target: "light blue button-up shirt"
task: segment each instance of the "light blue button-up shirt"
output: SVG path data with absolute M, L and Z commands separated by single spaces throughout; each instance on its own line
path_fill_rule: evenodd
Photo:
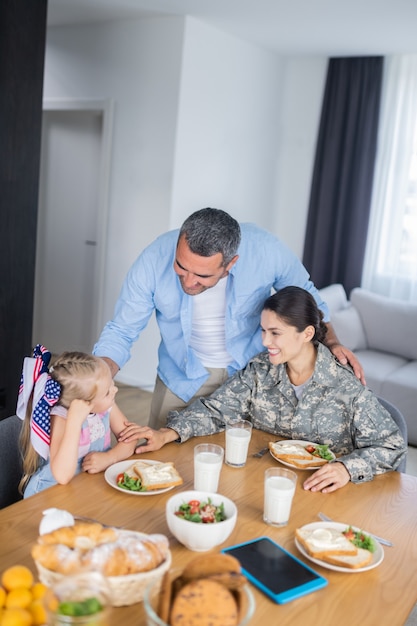
M 121 368 L 129 360 L 131 347 L 147 324 L 151 315 L 155 313 L 161 336 L 158 352 L 158 375 L 168 388 L 185 402 L 192 398 L 208 377 L 208 373 L 189 345 L 192 327 L 193 297 L 185 293 L 173 268 L 179 231 L 173 230 L 160 236 L 143 251 L 129 270 L 116 305 L 113 319 L 106 324 L 94 349 L 94 355 L 110 357 Z M 226 291 L 225 335 L 227 352 L 234 358 L 228 367 L 229 375 L 244 367 L 251 358 L 262 350 L 260 316 L 264 302 L 273 290 L 278 290 L 289 285 L 296 285 L 311 292 L 324 314 L 324 320 L 329 321 L 327 305 L 322 301 L 306 270 L 295 254 L 273 235 L 253 224 L 241 224 L 242 237 L 238 252 L 239 258 L 229 272 Z

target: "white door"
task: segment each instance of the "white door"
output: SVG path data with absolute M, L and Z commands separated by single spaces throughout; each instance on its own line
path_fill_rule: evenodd
M 99 292 L 97 281 L 100 257 L 97 253 L 100 232 L 99 191 L 102 157 L 102 145 L 103 115 L 96 111 L 59 111 L 44 111 L 43 115 L 36 268 L 34 307 L 33 344 L 41 343 L 54 353 L 60 353 L 65 350 L 78 350 L 90 352 L 97 337 L 96 305 Z

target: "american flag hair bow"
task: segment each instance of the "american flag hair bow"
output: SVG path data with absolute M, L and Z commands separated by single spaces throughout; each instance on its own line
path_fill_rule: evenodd
M 60 384 L 50 377 L 48 366 L 52 355 L 43 345 L 39 344 L 34 348 L 33 357 L 25 357 L 20 386 L 16 414 L 24 421 L 29 400 L 33 390 L 31 422 L 31 442 L 37 453 L 45 459 L 49 458 L 50 432 L 50 410 L 59 400 L 61 389 Z

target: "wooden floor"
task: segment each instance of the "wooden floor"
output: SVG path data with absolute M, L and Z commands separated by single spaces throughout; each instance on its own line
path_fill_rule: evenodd
M 146 425 L 148 422 L 152 393 L 141 389 L 140 388 L 128 386 L 118 382 L 115 383 L 118 388 L 118 392 L 116 396 L 116 403 L 128 419 L 141 425 Z

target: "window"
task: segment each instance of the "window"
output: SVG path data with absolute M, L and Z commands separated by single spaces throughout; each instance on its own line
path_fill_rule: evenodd
M 405 300 L 417 302 L 417 54 L 387 58 L 385 62 L 379 133 L 370 220 L 362 281 L 362 286 L 375 292 Z

